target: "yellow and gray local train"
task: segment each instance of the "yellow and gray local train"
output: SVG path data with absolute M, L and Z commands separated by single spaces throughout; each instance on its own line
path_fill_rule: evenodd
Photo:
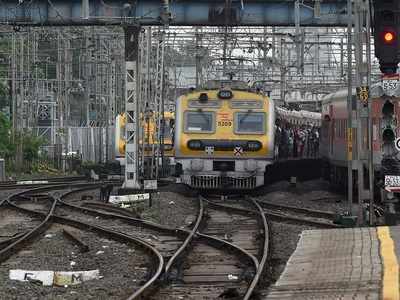
M 250 91 L 247 85 L 237 86 L 233 83 L 224 85 L 215 83 L 213 88 L 193 91 L 178 98 L 176 103 L 175 122 L 175 162 L 181 166 L 181 178 L 182 182 L 194 188 L 211 189 L 225 188 L 236 189 L 251 189 L 263 185 L 266 167 L 274 161 L 275 110 L 274 103 L 269 97 L 257 92 Z
M 294 125 L 303 125 L 310 124 L 319 125 L 320 115 L 304 111 L 297 112 L 275 107 L 273 100 L 260 92 L 249 89 L 247 83 L 231 81 L 212 81 L 207 84 L 208 88 L 201 90 L 194 90 L 178 98 L 176 102 L 176 110 L 174 115 L 170 113 L 165 115 L 165 155 L 175 162 L 182 182 L 194 188 L 203 189 L 234 189 L 241 190 L 252 189 L 263 185 L 266 174 L 267 167 L 275 162 L 275 120 L 279 117 Z M 125 120 L 123 115 L 118 115 L 116 122 L 116 153 L 123 165 L 125 155 L 124 124 Z M 144 124 L 144 135 L 150 136 L 149 140 L 145 137 L 146 147 L 153 145 L 151 137 L 154 131 L 155 121 L 152 126 Z M 146 151 L 146 155 L 151 153 Z
M 142 136 L 145 138 L 141 138 L 139 143 L 142 145 L 144 140 L 144 154 L 143 152 L 145 160 L 151 159 L 153 155 L 153 149 L 157 143 L 156 120 L 154 114 L 145 118 L 141 117 Z M 126 144 L 125 133 L 126 117 L 124 113 L 117 115 L 115 122 L 115 156 L 121 165 L 125 165 L 125 150 Z M 163 135 L 163 143 L 164 157 L 173 160 L 174 155 L 173 142 L 174 112 L 165 112 L 162 126 L 164 130 Z

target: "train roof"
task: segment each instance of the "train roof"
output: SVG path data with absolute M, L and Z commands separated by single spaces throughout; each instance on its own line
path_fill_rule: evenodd
M 382 82 L 377 82 L 371 85 L 370 92 L 372 98 L 377 98 L 381 97 L 386 94 L 389 96 L 400 97 L 400 84 L 398 85 L 396 89 L 388 93 L 384 91 Z M 327 103 L 339 101 L 343 101 L 347 99 L 348 92 L 347 88 L 338 91 L 334 93 L 329 94 L 323 97 L 322 102 L 323 103 Z M 352 88 L 352 95 L 355 96 L 356 94 L 356 88 Z
M 292 110 L 288 110 L 282 107 L 276 107 L 276 109 L 277 113 L 283 116 L 287 116 L 300 118 L 304 118 L 316 120 L 320 120 L 321 118 L 321 113 L 312 112 L 303 110 L 298 111 Z
M 242 94 L 236 94 L 236 96 L 231 99 L 226 99 L 229 100 L 233 100 L 231 101 L 240 100 L 261 100 L 267 98 L 269 102 L 273 102 L 273 100 L 267 95 L 259 91 L 250 90 L 248 89 L 244 90 L 228 88 L 234 92 L 238 92 Z M 206 93 L 209 95 L 210 99 L 214 99 L 225 100 L 223 99 L 218 97 L 218 93 L 221 89 L 222 88 L 219 88 L 215 89 L 209 89 L 211 90 L 204 89 L 194 90 L 182 95 L 178 98 L 178 101 L 187 100 L 194 100 L 199 98 L 202 93 Z

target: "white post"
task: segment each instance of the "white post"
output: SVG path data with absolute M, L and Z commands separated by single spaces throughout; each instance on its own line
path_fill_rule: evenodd
M 138 43 L 140 32 L 140 27 L 125 27 L 125 57 L 126 61 L 125 64 L 126 68 L 125 93 L 125 101 L 126 123 L 125 129 L 126 145 L 125 181 L 124 184 L 124 188 L 136 189 L 140 187 L 138 172 L 138 146 L 139 141 L 138 136 L 139 131 L 138 120 L 138 112 L 139 108 L 138 95 L 138 48 Z

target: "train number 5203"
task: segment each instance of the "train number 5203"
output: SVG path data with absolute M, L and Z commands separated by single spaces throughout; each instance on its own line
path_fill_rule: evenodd
M 218 121 L 218 126 L 229 127 L 233 126 L 232 125 L 232 121 Z

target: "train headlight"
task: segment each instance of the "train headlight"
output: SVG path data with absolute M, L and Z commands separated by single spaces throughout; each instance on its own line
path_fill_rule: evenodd
M 204 103 L 206 103 L 208 101 L 208 97 L 207 93 L 201 93 L 199 97 L 199 102 Z
M 262 148 L 262 144 L 258 141 L 250 141 L 248 142 L 247 143 L 247 150 L 250 151 L 257 151 L 261 149 Z
M 203 143 L 199 140 L 190 140 L 187 144 L 188 148 L 192 150 L 201 150 L 205 147 L 203 147 Z
M 245 165 L 245 169 L 250 172 L 253 172 L 257 170 L 257 162 L 253 159 L 248 159 L 250 160 L 246 160 Z
M 190 164 L 192 172 L 193 171 L 202 171 L 204 167 L 204 161 L 200 159 L 193 159 L 194 160 L 191 160 Z

